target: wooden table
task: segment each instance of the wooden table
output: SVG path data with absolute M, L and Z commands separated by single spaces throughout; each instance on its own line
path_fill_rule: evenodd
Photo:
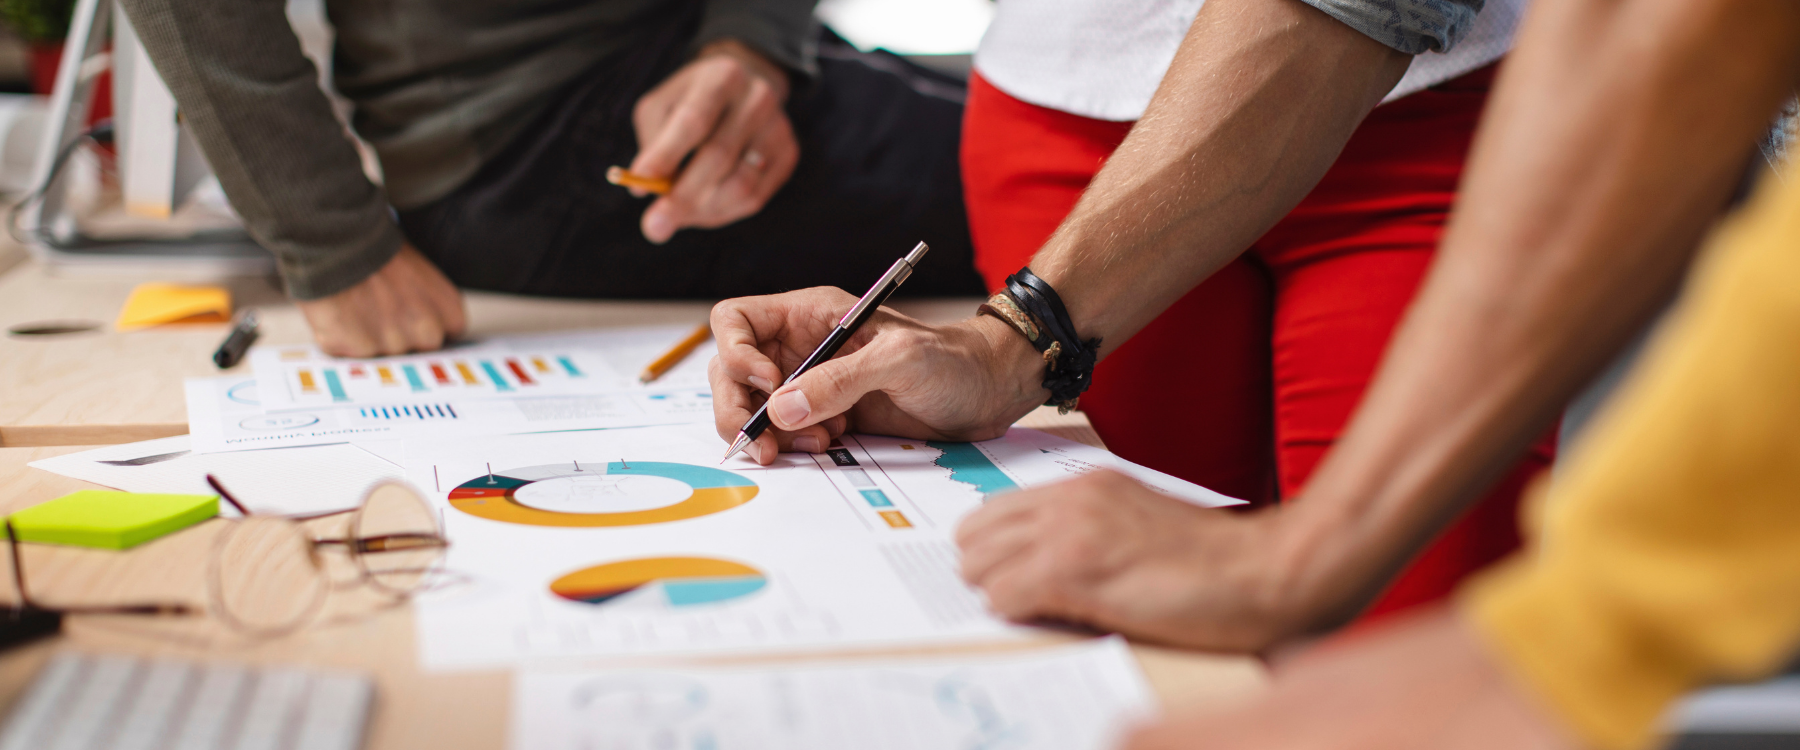
M 352 593 L 336 593 L 331 600 L 331 623 L 275 640 L 248 641 L 203 618 L 71 618 L 62 636 L 0 655 L 0 700 L 9 706 L 49 654 L 60 648 L 333 667 L 372 673 L 380 691 L 367 748 L 499 748 L 507 742 L 508 671 L 423 673 L 417 663 L 411 611 Z M 106 330 L 54 337 L 0 336 L 0 512 L 8 512 L 93 485 L 27 467 L 30 461 L 101 445 L 186 433 L 181 378 L 217 374 L 208 359 L 225 331 L 221 324 L 118 333 Z M 131 600 L 205 601 L 203 566 L 222 521 L 212 521 L 122 553 L 28 545 L 24 557 L 35 595 L 49 603 L 114 603 Z M 0 245 L 0 329 L 35 320 L 80 319 L 110 323 L 134 281 L 99 277 L 60 277 Z M 472 293 L 468 302 L 475 335 L 705 320 L 707 304 L 579 302 Z M 1225 702 L 1256 692 L 1265 678 L 1256 661 L 1134 645 L 1134 652 L 1164 703 Z M 236 300 L 260 308 L 264 343 L 297 343 L 309 340 L 301 315 L 266 280 L 244 279 L 230 283 Z M 1026 422 L 1090 444 L 1100 444 L 1083 418 L 1040 411 Z M 952 320 L 968 315 L 972 299 L 902 304 L 909 313 L 930 320 Z M 928 653 L 887 650 L 879 655 Z M 951 648 L 950 653 L 992 649 Z M 1045 643 L 1068 639 L 1046 634 Z M 0 600 L 14 597 L 9 585 Z

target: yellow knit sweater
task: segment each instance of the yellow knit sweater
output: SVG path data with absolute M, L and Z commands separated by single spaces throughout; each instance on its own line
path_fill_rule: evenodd
M 1800 645 L 1800 169 L 1781 182 L 1770 180 L 1747 207 L 1714 236 L 1677 310 L 1636 371 L 1557 479 L 1532 548 L 1466 587 L 1459 605 L 1503 663 L 1536 692 L 1589 744 L 1609 750 L 1642 747 L 1653 738 L 1658 717 L 1681 693 L 1708 682 L 1749 679 L 1775 669 Z

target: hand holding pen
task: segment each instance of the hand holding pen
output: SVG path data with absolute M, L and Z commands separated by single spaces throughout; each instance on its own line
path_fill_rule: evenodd
M 782 294 L 732 299 L 715 306 L 710 320 L 719 352 L 709 366 L 716 430 L 725 442 L 734 442 L 753 414 L 762 409 L 771 426 L 744 446 L 744 454 L 767 466 L 784 450 L 821 453 L 846 430 L 916 439 L 983 440 L 1003 435 L 1012 423 L 1045 402 L 1049 394 L 1041 385 L 1046 367 L 1041 355 L 1009 325 L 991 316 L 974 316 L 946 325 L 928 325 L 887 308 L 877 308 L 847 340 L 838 355 L 790 378 L 860 300 L 834 287 L 821 287 Z
M 608 176 L 637 195 L 660 194 L 646 209 L 640 224 L 644 235 L 651 243 L 666 243 L 679 229 L 720 227 L 756 213 L 787 180 L 798 160 L 799 146 L 783 107 L 789 83 L 785 70 L 740 42 L 727 39 L 707 44 L 694 59 L 641 98 L 632 114 L 640 151 L 629 165 Z
M 809 371 L 834 357 L 845 343 L 863 326 L 878 309 L 910 276 L 930 248 L 921 241 L 905 256 L 894 263 L 856 303 L 849 308 L 814 351 L 785 379 L 784 385 L 791 383 Z M 765 432 L 772 423 L 768 411 L 772 400 L 758 409 L 742 427 L 721 463 L 744 449 Z

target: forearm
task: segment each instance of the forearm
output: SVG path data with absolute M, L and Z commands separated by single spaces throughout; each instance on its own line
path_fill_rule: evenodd
M 1563 404 L 1667 301 L 1686 270 L 1697 240 L 1718 214 L 1800 64 L 1791 36 L 1800 16 L 1775 0 L 1635 0 L 1624 3 L 1586 0 L 1538 6 L 1528 20 L 1489 106 L 1439 259 L 1392 344 L 1375 381 L 1341 440 L 1288 514 L 1286 551 L 1302 579 L 1294 586 L 1322 625 L 1353 613 L 1417 550 L 1554 422 Z
M 1323 175 L 1361 121 L 1404 72 L 1411 58 L 1296 0 L 1210 0 L 1202 8 L 1145 115 L 1099 173 L 1070 216 L 1032 261 L 1031 268 L 1059 290 L 1082 337 L 1103 337 L 1109 352 L 1216 270 L 1231 261 L 1302 199 Z
M 383 193 L 362 174 L 361 161 L 317 83 L 317 71 L 304 56 L 287 20 L 283 3 L 271 0 L 125 0 L 124 6 L 159 73 L 168 84 L 180 108 L 185 127 L 190 127 L 232 204 L 255 239 L 276 254 L 290 292 L 303 300 L 328 296 L 356 284 L 385 264 L 398 251 L 402 240 Z

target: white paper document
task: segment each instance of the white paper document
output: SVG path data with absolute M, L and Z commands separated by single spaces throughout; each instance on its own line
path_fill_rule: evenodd
M 525 671 L 514 681 L 511 747 L 517 750 L 661 750 L 671 748 L 722 750 L 912 750 L 917 748 L 1020 750 L 1102 750 L 1113 746 L 1126 728 L 1154 713 L 1154 698 L 1123 641 L 1114 637 L 1059 648 L 955 659 L 835 663 L 785 667 L 593 671 Z
M 204 478 L 213 473 L 228 490 L 255 513 L 308 514 L 355 507 L 370 486 L 384 479 L 403 479 L 400 467 L 349 444 L 277 450 L 205 454 L 192 452 L 188 435 L 112 446 L 39 460 L 30 464 L 35 468 L 129 492 L 216 495 Z
M 407 476 L 442 503 L 451 545 L 445 564 L 469 584 L 421 597 L 416 604 L 422 662 L 430 669 L 467 668 L 567 657 L 792 650 L 918 642 L 1012 638 L 1025 631 L 990 616 L 979 594 L 961 581 L 952 533 L 957 522 L 995 492 L 1047 483 L 1093 468 L 1098 458 L 1076 444 L 1026 429 L 978 445 L 848 435 L 824 455 L 786 454 L 767 468 L 740 457 L 719 466 L 725 446 L 709 424 L 602 431 L 406 442 Z M 1181 480 L 1148 472 L 1163 487 L 1204 505 L 1231 502 Z
M 334 359 L 313 346 L 258 347 L 249 352 L 264 408 L 272 410 L 308 407 L 409 405 L 540 396 L 583 396 L 678 390 L 707 389 L 705 352 L 694 352 L 647 388 L 636 380 L 641 370 L 693 330 L 691 324 L 510 336 L 454 345 L 439 352 L 367 359 Z
M 190 432 L 195 452 L 213 452 L 460 435 L 484 435 L 608 428 L 676 423 L 712 422 L 711 393 L 707 388 L 668 388 L 601 394 L 443 400 L 381 405 L 329 405 L 268 410 L 261 402 L 259 380 L 240 377 L 188 378 L 186 388 Z

